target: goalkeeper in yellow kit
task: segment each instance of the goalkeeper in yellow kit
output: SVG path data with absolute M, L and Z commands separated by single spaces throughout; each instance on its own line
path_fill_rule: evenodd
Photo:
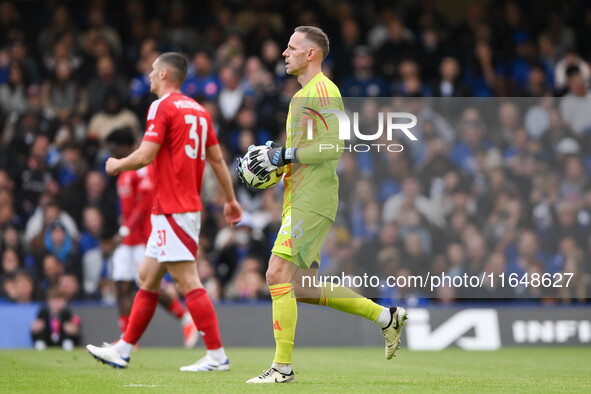
M 386 358 L 390 360 L 398 348 L 402 327 L 407 317 L 405 309 L 399 307 L 385 308 L 345 287 L 324 284 L 320 287 L 305 287 L 302 278 L 316 276 L 320 260 L 321 246 L 336 216 L 338 203 L 338 180 L 336 169 L 343 147 L 343 142 L 339 137 L 337 116 L 331 110 L 343 110 L 342 98 L 338 89 L 321 71 L 321 64 L 329 50 L 329 39 L 319 27 L 301 26 L 294 30 L 284 54 L 287 73 L 296 76 L 302 87 L 291 100 L 286 125 L 287 140 L 285 149 L 269 141 L 270 150 L 253 150 L 249 162 L 249 170 L 262 178 L 281 167 L 286 165 L 284 181 L 285 189 L 281 227 L 270 258 L 266 275 L 272 298 L 274 336 L 276 344 L 276 352 L 271 368 L 246 383 L 285 383 L 295 381 L 291 365 L 297 315 L 297 301 L 326 306 L 345 312 L 364 317 L 378 324 L 386 341 Z M 238 171 L 242 172 L 242 166 L 238 166 Z

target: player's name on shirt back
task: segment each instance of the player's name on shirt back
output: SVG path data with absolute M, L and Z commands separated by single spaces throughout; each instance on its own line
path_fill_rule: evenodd
M 177 100 L 173 102 L 177 109 L 186 109 L 190 108 L 198 110 L 199 110 L 203 109 L 201 108 L 203 107 L 193 100 L 187 99 L 183 99 L 181 100 Z

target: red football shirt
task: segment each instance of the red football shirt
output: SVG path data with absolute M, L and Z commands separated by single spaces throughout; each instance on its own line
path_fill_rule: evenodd
M 161 145 L 160 149 L 153 163 L 155 192 L 152 214 L 169 214 L 201 211 L 202 207 L 200 198 L 207 147 L 218 144 L 208 111 L 194 100 L 180 93 L 169 93 L 152 103 L 147 116 L 147 127 L 143 140 L 155 142 Z
M 128 227 L 130 231 L 129 235 L 123 239 L 122 243 L 126 245 L 136 245 L 145 244 L 149 237 L 151 230 L 151 224 L 150 215 L 153 198 L 154 188 L 150 174 L 151 165 L 135 171 L 127 171 L 120 173 L 117 179 L 117 191 L 119 196 L 123 221 L 122 224 Z

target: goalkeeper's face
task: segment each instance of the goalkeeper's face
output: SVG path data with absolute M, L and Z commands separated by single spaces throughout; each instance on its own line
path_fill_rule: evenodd
M 290 39 L 287 48 L 282 54 L 285 58 L 286 66 L 286 72 L 291 75 L 297 76 L 302 74 L 310 62 L 312 57 L 311 48 L 311 44 L 305 37 L 305 33 L 295 32 Z

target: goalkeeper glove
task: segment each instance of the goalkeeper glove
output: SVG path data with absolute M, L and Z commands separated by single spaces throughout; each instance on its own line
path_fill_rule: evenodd
M 261 150 L 257 150 L 250 154 L 249 168 L 253 173 L 261 178 L 264 178 L 277 169 L 291 163 L 297 163 L 297 155 L 296 157 L 297 148 L 284 148 L 272 141 L 267 141 L 266 145 L 271 149 L 265 151 Z
M 236 163 L 236 169 L 239 178 L 242 183 L 248 186 L 250 186 L 244 175 L 243 165 L 243 161 L 244 161 L 242 157 L 238 157 Z M 248 152 L 250 152 L 256 146 L 252 145 L 248 147 Z

